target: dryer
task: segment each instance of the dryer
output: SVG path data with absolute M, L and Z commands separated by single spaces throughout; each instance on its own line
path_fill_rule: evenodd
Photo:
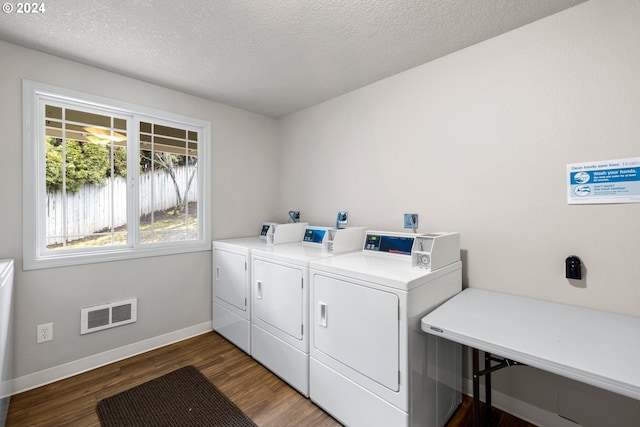
M 367 231 L 363 251 L 327 259 L 315 260 L 310 263 L 310 312 L 311 324 L 310 347 L 310 399 L 347 426 L 439 427 L 444 425 L 461 401 L 461 350 L 459 345 L 424 334 L 420 328 L 420 318 L 462 290 L 459 233 L 446 233 L 423 235 Z
M 212 286 L 212 319 L 213 329 L 245 352 L 250 354 L 250 319 L 251 315 L 250 304 L 250 254 L 252 250 L 280 244 L 300 241 L 307 223 L 293 223 L 279 224 L 265 221 L 262 225 L 259 236 L 215 241 L 212 244 L 213 263 Z
M 308 316 L 309 300 L 309 263 L 313 260 L 332 257 L 342 253 L 361 249 L 366 229 L 357 227 L 341 229 L 308 226 L 305 230 L 304 237 L 300 242 L 273 246 L 252 250 L 251 255 L 252 284 L 251 289 L 252 312 L 251 317 L 251 356 L 281 378 L 305 396 L 309 397 L 309 320 Z

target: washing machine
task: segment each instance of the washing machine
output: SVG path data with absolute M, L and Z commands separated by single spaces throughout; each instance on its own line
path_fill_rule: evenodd
M 13 367 L 13 353 L 14 349 L 13 342 L 13 291 L 14 269 L 14 261 L 9 259 L 0 260 L 0 426 L 4 426 L 10 403 L 12 393 Z
M 251 289 L 251 356 L 306 397 L 309 396 L 309 323 L 308 313 L 309 303 L 309 264 L 312 260 L 345 256 L 341 254 L 351 251 L 361 250 L 366 229 L 357 227 L 340 229 L 308 226 L 304 232 L 304 237 L 300 242 L 278 245 L 252 250 L 251 255 L 252 284 Z
M 459 345 L 423 333 L 420 328 L 421 318 L 462 289 L 459 233 L 441 233 L 424 235 L 367 231 L 363 251 L 332 258 L 315 260 L 310 263 L 310 399 L 344 425 L 355 427 L 442 427 L 461 402 L 461 349 Z
M 212 313 L 213 329 L 245 352 L 250 354 L 250 320 L 251 316 L 250 303 L 250 254 L 252 250 L 293 242 L 300 242 L 307 223 L 293 223 L 279 224 L 271 222 L 266 222 L 262 224 L 259 236 L 215 241 L 212 243 L 213 263 L 212 294 L 213 298 Z

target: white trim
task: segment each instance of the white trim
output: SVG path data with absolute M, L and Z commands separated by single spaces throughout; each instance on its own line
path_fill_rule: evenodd
M 211 174 L 211 122 L 204 120 L 132 104 L 23 79 L 22 84 L 23 121 L 23 269 L 28 270 L 85 264 L 211 250 L 211 199 L 210 184 Z M 106 109 L 112 114 L 120 114 L 127 117 L 129 128 L 132 118 L 162 122 L 167 125 L 180 125 L 201 132 L 201 140 L 198 144 L 198 215 L 199 239 L 191 241 L 139 245 L 135 242 L 124 247 L 94 248 L 80 252 L 53 252 L 41 253 L 44 222 L 39 208 L 40 202 L 45 191 L 42 173 L 45 169 L 44 158 L 41 148 L 35 141 L 44 141 L 42 121 L 44 117 L 44 107 L 37 101 L 42 98 L 48 98 L 60 100 L 70 104 L 78 102 L 87 107 L 101 110 Z M 128 168 L 135 170 L 137 151 L 139 144 L 137 131 L 131 131 L 129 136 L 135 148 L 128 157 Z M 128 203 L 132 225 L 139 216 L 136 209 L 137 199 L 135 194 L 130 193 Z M 138 232 L 133 225 L 130 235 Z
M 125 359 L 187 339 L 199 335 L 212 331 L 212 321 L 203 323 L 141 341 L 63 364 L 11 380 L 11 385 L 10 389 L 14 395 L 23 392 L 61 380 Z
M 106 252 L 95 251 L 84 253 L 74 253 L 72 257 L 71 255 L 57 257 L 49 256 L 51 257 L 42 258 L 35 263 L 27 263 L 23 258 L 23 271 L 31 270 L 88 264 L 150 257 L 181 254 L 194 252 L 211 251 L 210 244 L 203 243 L 186 246 L 181 246 L 177 244 L 173 247 L 164 246 L 160 247 L 140 249 L 123 249 Z M 25 241 L 24 247 L 26 251 L 27 246 Z

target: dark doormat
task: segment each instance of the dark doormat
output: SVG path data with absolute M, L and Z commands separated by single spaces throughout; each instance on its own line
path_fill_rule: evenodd
M 104 399 L 97 404 L 96 410 L 102 427 L 193 427 L 197 426 L 226 427 L 258 427 L 245 414 L 193 366 L 187 366 L 110 397 Z

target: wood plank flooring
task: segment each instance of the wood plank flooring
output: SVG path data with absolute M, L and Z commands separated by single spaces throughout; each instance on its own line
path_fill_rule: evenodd
M 264 427 L 306 426 L 311 427 L 333 427 L 341 425 L 311 402 L 240 350 L 216 333 L 211 332 L 96 369 L 61 381 L 16 395 L 12 397 L 5 427 L 46 426 L 100 427 L 94 407 L 100 400 L 187 365 L 195 366 L 258 425 Z M 449 422 L 446 427 L 466 427 L 472 425 L 471 400 L 466 396 L 460 408 Z M 494 409 L 493 425 L 497 427 L 536 427 Z

